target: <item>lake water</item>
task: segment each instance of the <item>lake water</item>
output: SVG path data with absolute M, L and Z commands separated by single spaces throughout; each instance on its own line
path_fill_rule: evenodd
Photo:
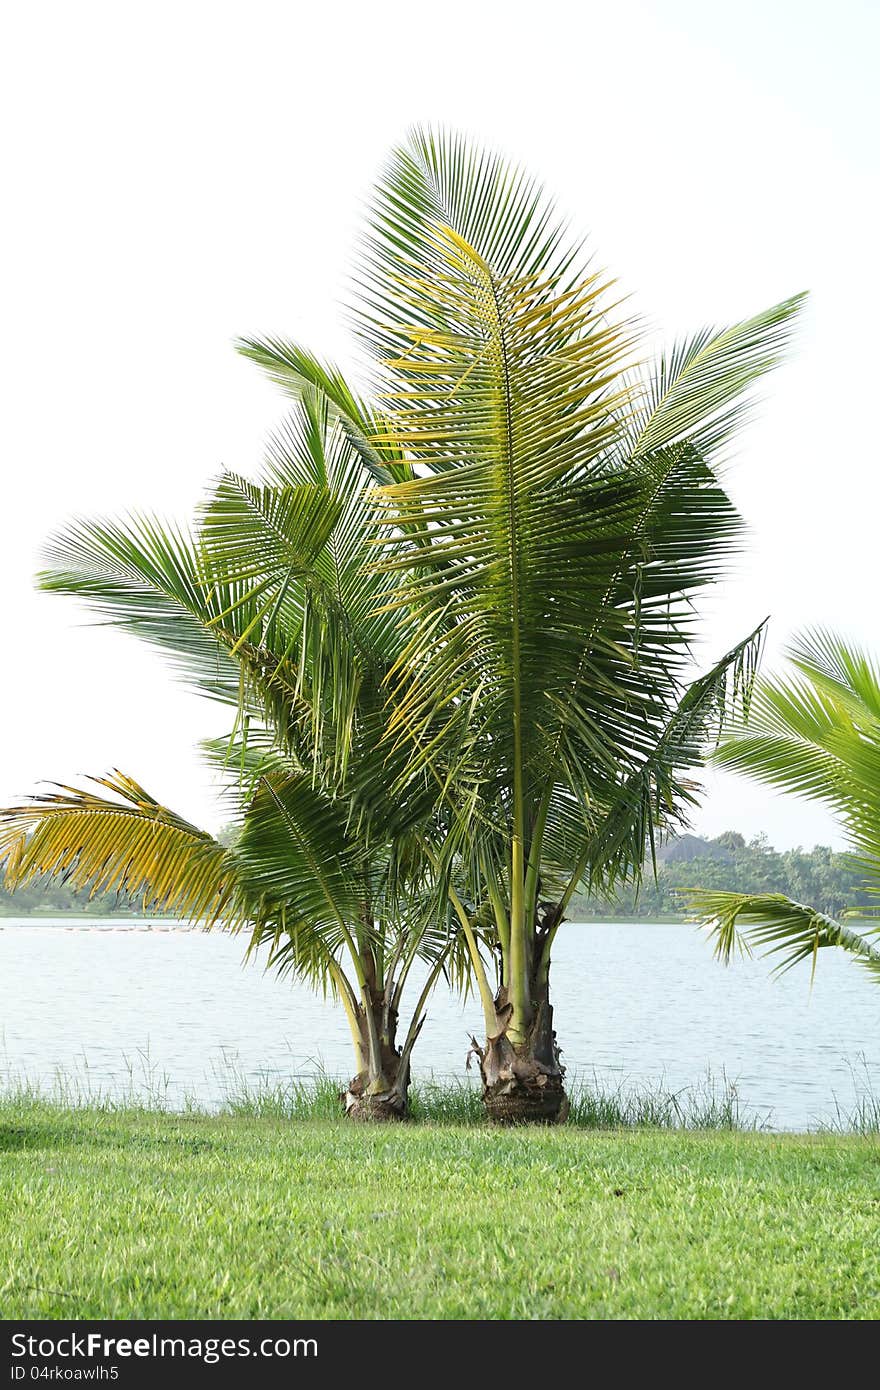
M 264 973 L 259 963 L 242 966 L 243 940 L 162 923 L 2 918 L 0 925 L 0 1085 L 25 1079 L 51 1088 L 60 1072 L 91 1092 L 159 1091 L 169 1103 L 220 1104 L 234 1074 L 255 1087 L 325 1070 L 341 1077 L 351 1073 L 350 1040 L 343 1014 L 300 985 Z M 676 1090 L 725 1073 L 747 1108 L 776 1129 L 805 1129 L 852 1107 L 867 1078 L 880 1093 L 880 990 L 842 953 L 822 952 L 812 993 L 806 967 L 775 981 L 766 962 L 744 961 L 723 969 L 695 928 L 679 924 L 592 924 L 562 926 L 553 955 L 555 1022 L 570 1075 L 594 1076 L 605 1085 L 657 1084 Z M 472 1000 L 464 1006 L 443 989 L 436 992 L 413 1060 L 416 1073 L 462 1077 L 470 1031 L 480 1032 L 480 1011 Z

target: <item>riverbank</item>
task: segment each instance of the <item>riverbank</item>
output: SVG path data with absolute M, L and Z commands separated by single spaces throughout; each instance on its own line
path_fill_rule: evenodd
M 451 1123 L 360 1128 L 339 1121 L 169 1114 L 107 1109 L 71 1109 L 22 1096 L 0 1101 L 0 1298 L 5 1318 L 603 1318 L 876 1318 L 880 1296 L 876 1179 L 880 1140 L 831 1135 L 787 1136 L 722 1131 L 580 1130 L 573 1128 L 503 1132 Z

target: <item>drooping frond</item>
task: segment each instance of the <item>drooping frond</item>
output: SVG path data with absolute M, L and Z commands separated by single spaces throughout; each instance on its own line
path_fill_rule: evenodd
M 769 956 L 779 956 L 776 973 L 783 973 L 804 960 L 811 960 L 814 972 L 819 949 L 839 947 L 847 951 L 880 982 L 880 948 L 867 938 L 815 909 L 778 894 L 751 895 L 717 891 L 683 890 L 685 896 L 714 941 L 716 956 L 726 964 L 737 948 L 749 952 L 754 948 Z
M 231 853 L 210 836 L 160 804 L 134 780 L 119 772 L 92 781 L 111 795 L 107 797 L 91 791 L 62 786 L 23 805 L 0 811 L 0 861 L 5 860 L 6 883 L 13 889 L 46 877 L 64 877 L 75 890 L 90 889 L 93 896 L 104 893 L 142 895 L 146 909 L 210 924 L 220 921 L 227 925 L 241 922 L 246 909 Z

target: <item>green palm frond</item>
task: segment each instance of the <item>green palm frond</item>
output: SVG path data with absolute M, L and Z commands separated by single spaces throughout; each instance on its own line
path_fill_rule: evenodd
M 731 726 L 714 756 L 720 766 L 747 773 L 768 785 L 824 803 L 840 817 L 854 853 L 880 888 L 880 670 L 867 653 L 826 632 L 813 630 L 799 638 L 790 651 L 795 674 L 763 679 L 756 687 L 748 720 Z
M 627 776 L 595 821 L 585 854 L 585 867 L 591 890 L 607 890 L 623 877 L 639 876 L 648 853 L 656 869 L 656 846 L 658 838 L 680 829 L 697 800 L 698 787 L 685 775 L 705 761 L 705 749 L 733 711 L 749 708 L 766 626 L 764 622 L 727 653 L 708 672 L 691 683 L 670 716 L 656 744 L 641 766 Z
M 747 774 L 775 788 L 825 804 L 841 818 L 853 859 L 865 873 L 865 889 L 880 893 L 880 667 L 865 651 L 826 631 L 816 630 L 801 635 L 789 650 L 794 674 L 764 678 L 757 683 L 747 717 L 731 722 L 713 757 L 720 766 Z M 853 954 L 880 979 L 880 951 L 866 938 L 810 907 L 775 894 L 749 895 L 695 891 L 686 894 L 695 911 L 707 920 L 720 956 L 727 960 L 739 940 L 782 954 L 782 969 L 812 956 L 814 970 L 818 949 L 836 945 Z
M 213 573 L 208 577 L 199 537 L 149 518 L 134 517 L 126 522 L 76 522 L 52 541 L 46 557 L 52 566 L 38 577 L 42 588 L 80 598 L 105 622 L 117 626 L 154 645 L 169 658 L 173 669 L 197 690 L 232 706 L 241 720 L 264 719 L 273 723 L 283 744 L 301 746 L 314 736 L 311 707 L 299 688 L 296 664 L 281 663 L 275 651 L 258 643 L 265 623 L 261 602 L 253 595 L 253 581 Z M 295 641 L 276 616 L 271 632 L 275 647 L 283 653 Z M 256 632 L 258 641 L 246 640 Z
M 250 594 L 262 595 L 268 584 L 267 577 L 279 569 L 288 570 L 303 578 L 310 575 L 340 516 L 342 501 L 322 485 L 310 482 L 289 486 L 261 486 L 235 474 L 227 473 L 220 480 L 205 511 L 201 538 L 208 561 L 229 581 L 251 581 Z M 246 526 L 247 519 L 254 521 L 253 531 Z
M 788 650 L 789 661 L 800 673 L 848 709 L 856 722 L 880 724 L 880 663 L 864 648 L 824 629 L 811 629 L 795 638 Z
M 238 339 L 236 346 L 242 355 L 257 363 L 284 392 L 298 402 L 317 397 L 324 401 L 373 480 L 381 484 L 404 480 L 412 475 L 411 465 L 406 461 L 399 446 L 389 434 L 383 418 L 372 411 L 369 405 L 355 394 L 337 368 L 324 364 L 312 354 L 288 340 L 274 337 Z
M 434 962 L 454 951 L 454 935 L 445 913 L 438 913 L 422 856 L 415 856 L 409 867 L 405 862 L 409 849 L 405 838 L 388 845 L 369 848 L 351 826 L 346 803 L 334 800 L 317 788 L 309 774 L 293 775 L 264 758 L 256 790 L 243 817 L 234 845 L 237 871 L 246 892 L 259 904 L 251 934 L 251 951 L 269 941 L 272 963 L 317 982 L 328 960 L 336 960 L 345 947 L 353 957 L 368 952 L 412 952 Z
M 230 653 L 234 658 L 245 645 L 257 656 L 265 651 L 275 674 L 276 696 L 279 680 L 294 690 L 297 699 L 311 699 L 316 735 L 320 737 L 320 703 L 325 687 L 331 690 L 339 717 L 340 695 L 348 718 L 357 687 L 349 636 L 336 604 L 326 602 L 329 575 L 321 573 L 322 552 L 341 512 L 341 503 L 326 488 L 310 484 L 282 488 L 256 485 L 229 473 L 220 481 L 205 511 L 201 536 L 201 557 L 206 584 L 239 591 L 240 598 L 216 619 L 216 626 L 231 640 Z M 338 676 L 333 686 L 327 676 Z
M 235 846 L 240 876 L 253 895 L 259 894 L 266 915 L 294 920 L 301 917 L 324 925 L 342 941 L 348 925 L 363 915 L 363 878 L 365 863 L 362 849 L 348 831 L 345 810 L 315 787 L 307 774 L 264 776 L 243 822 Z
M 149 642 L 169 658 L 175 670 L 200 691 L 225 702 L 239 705 L 241 673 L 214 625 L 220 622 L 223 612 L 243 601 L 240 587 L 216 585 L 210 594 L 205 589 L 197 542 L 187 530 L 147 517 L 133 517 L 127 522 L 76 521 L 54 538 L 45 551 L 46 568 L 37 576 L 40 588 L 81 598 L 102 622 L 122 628 Z
M 750 953 L 754 948 L 766 955 L 780 957 L 775 973 L 783 973 L 805 960 L 811 960 L 814 973 L 819 949 L 838 946 L 848 952 L 880 982 L 880 948 L 867 938 L 816 909 L 794 901 L 780 894 L 751 895 L 717 891 L 687 890 L 685 896 L 714 941 L 716 956 L 726 964 L 737 949 Z
M 240 924 L 246 909 L 234 861 L 229 851 L 207 834 L 160 804 L 134 780 L 116 771 L 110 777 L 90 779 L 111 796 L 64 786 L 0 813 L 0 861 L 5 860 L 6 883 L 13 889 L 47 876 L 63 877 L 76 889 L 90 889 L 92 895 L 120 892 L 143 896 L 145 908 L 211 924 L 220 921 L 227 925 Z
M 407 622 L 389 601 L 399 582 L 376 567 L 372 515 L 366 493 L 370 480 L 358 455 L 334 423 L 321 396 L 307 391 L 270 446 L 269 485 L 257 486 L 231 476 L 224 479 L 206 507 L 200 536 L 201 560 L 207 581 L 216 575 L 225 589 L 241 586 L 243 618 L 234 607 L 220 618 L 223 639 L 248 675 L 248 688 L 262 694 L 262 715 L 299 768 L 308 767 L 327 789 L 348 798 L 350 822 L 364 837 L 397 840 L 442 797 L 446 772 L 435 771 L 430 781 L 411 775 L 403 750 L 390 748 L 386 736 L 390 716 L 385 679 L 407 641 Z
M 291 487 L 259 486 L 229 473 L 222 478 L 205 508 L 200 540 L 203 571 L 208 585 L 218 580 L 224 588 L 238 590 L 238 599 L 214 621 L 217 628 L 233 637 L 232 656 L 243 642 L 265 647 L 286 660 L 297 645 L 308 646 L 313 635 L 308 622 L 325 623 L 324 641 L 338 628 L 340 645 L 347 644 L 362 662 L 385 663 L 398 651 L 397 622 L 376 613 L 389 586 L 366 571 L 366 540 L 363 524 L 363 504 L 360 498 L 347 499 L 325 486 L 309 483 Z
M 704 457 L 712 457 L 742 425 L 751 406 L 750 390 L 783 360 L 790 345 L 794 326 L 807 298 L 805 294 L 797 294 L 744 321 L 721 330 L 707 329 L 677 343 L 640 376 L 640 402 L 630 421 L 628 435 L 635 456 L 646 455 L 684 440 Z

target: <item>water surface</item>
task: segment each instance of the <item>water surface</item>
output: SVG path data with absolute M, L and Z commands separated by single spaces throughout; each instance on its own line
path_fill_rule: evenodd
M 259 963 L 242 966 L 243 939 L 161 923 L 6 918 L 0 921 L 0 1084 L 24 1078 L 51 1087 L 59 1071 L 94 1092 L 154 1091 L 175 1105 L 189 1097 L 201 1105 L 219 1105 L 236 1074 L 252 1086 L 314 1074 L 318 1066 L 337 1076 L 351 1073 L 350 1038 L 341 1010 L 326 1005 L 307 988 L 263 972 Z M 553 958 L 555 1020 L 569 1074 L 594 1075 L 605 1084 L 656 1083 L 683 1089 L 711 1073 L 733 1080 L 743 1101 L 776 1128 L 807 1128 L 852 1105 L 866 1070 L 880 1090 L 880 991 L 843 953 L 823 952 L 812 992 L 806 967 L 775 981 L 766 962 L 748 960 L 723 969 L 695 928 L 674 924 L 564 924 Z M 436 993 L 415 1056 L 416 1072 L 461 1077 L 470 1033 L 480 1031 L 480 1010 L 473 1000 L 463 1005 L 443 988 Z

